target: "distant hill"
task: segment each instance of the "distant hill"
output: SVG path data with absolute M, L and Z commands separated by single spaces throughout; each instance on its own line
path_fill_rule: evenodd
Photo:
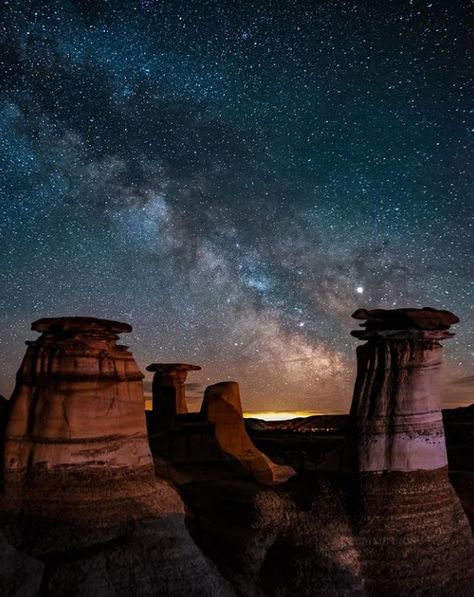
M 314 415 L 286 420 L 271 421 L 255 418 L 248 418 L 245 420 L 247 428 L 253 432 L 269 432 L 273 431 L 278 432 L 306 433 L 325 432 L 335 432 L 340 431 L 344 428 L 348 421 L 348 414 L 341 415 Z M 474 419 L 474 404 L 464 407 L 443 410 L 443 419 L 447 425 L 460 421 L 465 422 L 470 419 Z

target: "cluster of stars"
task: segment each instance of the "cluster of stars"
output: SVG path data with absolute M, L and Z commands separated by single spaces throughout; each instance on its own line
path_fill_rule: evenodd
M 155 360 L 192 360 L 204 366 L 200 383 L 233 377 L 240 382 L 247 410 L 299 408 L 344 412 L 349 404 L 354 368 L 354 344 L 349 337 L 351 312 L 359 306 L 378 307 L 432 306 L 454 310 L 461 318 L 458 335 L 448 348 L 456 376 L 472 374 L 473 323 L 472 300 L 472 125 L 469 101 L 469 2 L 431 4 L 420 0 L 386 4 L 342 1 L 338 3 L 186 1 L 26 2 L 7 0 L 0 15 L 0 144 L 2 207 L 0 222 L 1 262 L 0 393 L 9 394 L 31 320 L 56 315 L 91 315 L 127 320 L 135 327 L 130 342 L 141 368 Z

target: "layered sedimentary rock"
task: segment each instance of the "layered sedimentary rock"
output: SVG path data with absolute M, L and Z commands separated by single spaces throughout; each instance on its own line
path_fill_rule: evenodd
M 238 460 L 244 468 L 254 476 L 258 481 L 268 484 L 280 483 L 286 481 L 296 473 L 291 467 L 278 465 L 273 462 L 264 454 L 257 449 L 247 434 L 244 423 L 238 382 L 222 382 L 206 387 L 201 412 L 206 420 L 214 424 L 214 433 L 220 448 L 226 453 Z
M 362 309 L 354 312 L 355 319 L 366 319 L 363 330 L 355 330 L 352 335 L 367 342 L 357 348 L 357 374 L 350 416 L 354 455 L 357 461 L 354 465 L 358 471 L 392 471 L 431 470 L 447 466 L 447 459 L 439 390 L 439 379 L 442 357 L 442 347 L 439 342 L 455 335 L 446 331 L 450 324 L 458 321 L 454 315 L 429 309 L 405 309 L 389 311 L 378 310 L 368 311 Z
M 474 542 L 472 532 L 460 502 L 449 482 L 446 468 L 431 470 L 422 470 L 407 472 L 361 473 L 353 499 L 353 525 L 361 566 L 361 574 L 364 579 L 367 594 L 374 597 L 381 595 L 456 597 L 471 597 L 474 584 Z
M 4 507 L 60 515 L 76 517 L 80 515 L 88 484 L 102 479 L 97 491 L 102 500 L 108 498 L 117 505 L 124 500 L 115 501 L 115 495 L 122 494 L 124 485 L 129 485 L 127 493 L 141 499 L 150 493 L 148 478 L 153 466 L 144 425 L 142 375 L 127 347 L 117 345 L 118 333 L 132 331 L 128 324 L 90 318 L 59 318 L 39 320 L 32 325 L 32 329 L 42 334 L 37 340 L 29 342 L 27 351 L 17 376 L 17 382 L 12 396 L 4 449 Z M 113 513 L 101 502 L 95 513 Z M 71 481 L 76 475 L 84 479 L 83 486 Z
M 10 546 L 22 549 L 45 565 L 40 594 L 53 597 L 99 594 L 105 597 L 120 595 L 195 595 L 232 594 L 225 582 L 192 541 L 185 526 L 185 509 L 181 498 L 171 486 L 155 478 L 154 467 L 146 436 L 142 376 L 127 347 L 117 345 L 118 334 L 132 329 L 126 324 L 90 318 L 62 318 L 37 321 L 32 327 L 43 334 L 35 341 L 30 343 L 17 377 L 6 433 L 1 522 Z
M 343 453 L 343 465 L 354 473 L 354 525 L 361 562 L 361 570 L 369 594 L 424 595 L 468 595 L 473 582 L 474 542 L 467 519 L 448 479 L 446 450 L 441 412 L 438 382 L 442 349 L 440 341 L 454 336 L 446 330 L 459 319 L 449 312 L 430 309 L 355 311 L 354 318 L 367 320 L 362 329 L 351 334 L 368 342 L 357 349 L 357 376 L 350 416 L 349 434 Z
M 50 469 L 60 466 L 86 466 L 95 468 L 138 467 L 151 462 L 144 425 L 142 375 L 127 347 L 117 345 L 118 333 L 131 332 L 131 326 L 116 322 L 84 318 L 39 319 L 31 328 L 43 334 L 38 339 L 27 343 L 28 349 L 17 376 L 17 382 L 11 401 L 12 406 L 8 422 L 5 456 L 6 471 L 27 471 L 35 467 Z

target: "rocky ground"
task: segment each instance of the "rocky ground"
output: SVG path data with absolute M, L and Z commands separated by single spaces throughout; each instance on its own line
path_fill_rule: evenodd
M 155 457 L 156 474 L 177 488 L 186 508 L 185 520 L 179 516 L 142 520 L 101 530 L 97 538 L 94 533 L 66 525 L 65 531 L 57 532 L 47 523 L 40 533 L 37 519 L 32 533 L 23 526 L 20 540 L 11 534 L 8 522 L 3 520 L 4 536 L 0 536 L 0 557 L 9 570 L 8 577 L 20 581 L 23 570 L 29 581 L 11 589 L 25 590 L 24 595 L 52 597 L 74 594 L 86 596 L 93 593 L 110 597 L 135 594 L 138 588 L 143 595 L 167 594 L 240 595 L 261 597 L 298 595 L 377 596 L 382 588 L 386 595 L 424 595 L 424 585 L 437 585 L 439 596 L 470 595 L 466 582 L 473 564 L 461 508 L 452 497 L 452 490 L 443 471 L 351 478 L 319 471 L 324 456 L 342 443 L 347 416 L 316 416 L 279 422 L 247 420 L 247 428 L 255 444 L 275 460 L 293 466 L 300 474 L 281 486 L 267 487 L 257 483 L 233 460 L 173 465 Z M 443 412 L 452 483 L 473 526 L 474 520 L 474 406 Z M 47 501 L 45 495 L 36 495 L 40 503 Z M 81 483 L 78 488 L 87 493 L 87 487 Z M 188 530 L 196 543 L 189 542 Z M 103 479 L 96 486 L 105 488 Z

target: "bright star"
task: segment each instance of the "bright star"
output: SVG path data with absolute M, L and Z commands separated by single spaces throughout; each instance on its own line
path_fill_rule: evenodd
M 356 292 L 359 294 L 363 294 L 364 290 L 365 289 L 361 286 L 359 286 L 356 288 Z

